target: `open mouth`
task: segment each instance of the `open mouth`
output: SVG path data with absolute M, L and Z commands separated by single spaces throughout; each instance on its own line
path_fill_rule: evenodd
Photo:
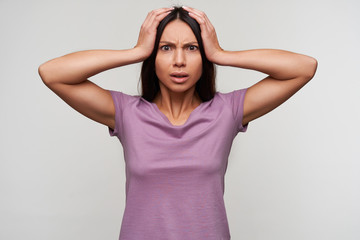
M 190 76 L 186 73 L 180 72 L 178 73 L 174 73 L 170 74 L 170 76 L 171 80 L 177 83 L 182 83 L 186 81 L 189 77 Z
M 189 76 L 188 74 L 182 73 L 175 73 L 170 75 L 171 77 L 180 78 L 185 78 Z

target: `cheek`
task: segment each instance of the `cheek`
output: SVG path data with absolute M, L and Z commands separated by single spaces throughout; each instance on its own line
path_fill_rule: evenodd
M 155 60 L 155 72 L 158 76 L 164 73 L 165 70 L 167 65 L 166 63 L 166 59 L 163 58 L 165 57 L 159 56 L 160 57 L 157 56 Z
M 159 73 L 161 73 L 161 68 L 162 64 L 160 63 L 159 62 L 159 58 L 156 58 L 155 61 L 155 72 L 158 77 Z
M 193 66 L 197 66 L 202 65 L 202 58 L 200 54 L 195 54 L 197 55 L 189 56 L 188 61 L 189 59 L 188 64 L 189 64 Z
M 194 59 L 193 60 L 190 64 L 190 66 L 192 66 L 194 73 L 195 74 L 200 78 L 202 74 L 202 59 L 200 55 L 199 57 L 198 57 Z

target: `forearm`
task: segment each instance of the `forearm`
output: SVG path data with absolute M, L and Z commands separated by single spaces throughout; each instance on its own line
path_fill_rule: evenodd
M 317 62 L 314 58 L 304 55 L 282 50 L 268 49 L 253 49 L 255 50 L 233 51 L 223 51 L 217 56 L 216 61 L 218 65 L 238 67 L 246 69 L 250 69 L 262 72 L 270 76 L 275 79 L 282 80 L 291 79 L 299 77 L 302 77 L 311 79 L 316 70 Z
M 139 62 L 144 60 L 144 56 L 135 47 L 134 49 L 124 50 L 88 50 L 71 53 L 51 60 L 42 64 L 39 68 L 39 73 L 45 84 L 57 83 L 59 82 L 67 84 L 76 84 L 84 81 L 90 77 L 106 70 L 130 64 Z

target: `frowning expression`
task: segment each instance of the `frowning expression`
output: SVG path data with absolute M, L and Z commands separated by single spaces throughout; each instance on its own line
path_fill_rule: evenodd
M 159 46 L 155 61 L 155 71 L 159 80 L 159 84 L 171 91 L 178 92 L 184 92 L 195 86 L 196 83 L 200 78 L 202 74 L 202 59 L 198 43 L 196 38 L 190 27 L 184 22 L 178 19 L 169 23 L 165 28 L 160 39 Z

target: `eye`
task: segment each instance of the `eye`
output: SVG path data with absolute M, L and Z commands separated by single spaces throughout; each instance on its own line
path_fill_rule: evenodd
M 191 51 L 199 50 L 198 49 L 198 47 L 194 45 L 191 45 L 187 48 Z
M 170 50 L 170 46 L 168 45 L 164 45 L 160 47 L 161 50 L 168 51 Z

